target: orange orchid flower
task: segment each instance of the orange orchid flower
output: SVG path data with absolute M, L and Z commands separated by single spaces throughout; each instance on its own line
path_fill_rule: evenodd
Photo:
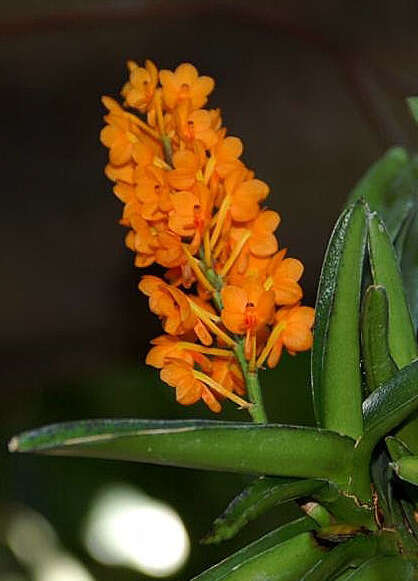
M 126 105 L 137 109 L 142 113 L 148 112 L 152 104 L 158 80 L 158 71 L 154 63 L 149 60 L 145 60 L 145 67 L 141 67 L 133 61 L 128 61 L 127 65 L 130 72 L 129 77 L 129 81 L 122 87 L 121 94 L 125 99 Z
M 166 218 L 168 213 L 172 208 L 168 185 L 167 185 L 165 172 L 161 168 L 150 166 L 147 171 L 143 171 L 141 176 L 137 181 L 135 192 L 137 199 L 142 203 L 141 214 L 146 220 L 152 221 L 159 220 Z
M 246 170 L 239 169 L 234 171 L 225 178 L 225 192 L 230 198 L 230 212 L 233 219 L 238 222 L 247 222 L 255 219 L 260 212 L 259 203 L 266 198 L 269 192 L 269 188 L 265 182 L 257 179 L 246 179 Z
M 168 224 L 170 229 L 177 234 L 183 237 L 193 237 L 191 244 L 191 253 L 194 254 L 199 247 L 204 232 L 210 221 L 211 215 L 210 191 L 202 184 L 196 184 L 193 193 L 189 191 L 174 192 L 171 196 L 172 209 L 169 213 Z
M 181 238 L 176 234 L 165 229 L 157 233 L 158 241 L 158 247 L 155 252 L 156 260 L 157 263 L 164 267 L 169 268 L 183 267 L 187 262 L 185 257 Z
M 185 63 L 178 66 L 174 72 L 167 70 L 161 70 L 159 75 L 162 88 L 164 101 L 166 106 L 170 110 L 183 101 L 190 101 L 191 105 L 193 109 L 198 109 L 205 105 L 207 101 L 207 97 L 212 91 L 215 84 L 213 79 L 207 76 L 203 76 L 199 77 L 197 69 L 189 63 Z
M 274 304 L 274 293 L 271 291 L 266 291 L 263 286 L 255 282 L 250 281 L 243 287 L 228 285 L 222 289 L 222 299 L 223 303 L 222 320 L 226 328 L 232 332 L 240 335 L 244 334 L 249 330 L 257 330 L 264 324 L 270 321 L 273 314 Z
M 190 112 L 188 104 L 185 102 L 178 107 L 176 120 L 177 122 L 178 133 L 181 139 L 187 143 L 192 145 L 195 140 L 200 140 L 207 149 L 215 145 L 218 139 L 217 134 L 213 127 L 213 116 L 210 111 L 200 109 Z
M 197 173 L 201 167 L 201 160 L 197 154 L 188 150 L 178 150 L 173 156 L 173 160 L 174 170 L 168 171 L 167 176 L 168 183 L 174 188 L 178 190 L 191 190 L 197 181 Z
M 222 410 L 221 405 L 210 389 L 201 381 L 194 376 L 192 365 L 183 360 L 173 359 L 168 362 L 161 370 L 160 375 L 161 379 L 169 385 L 176 389 L 176 400 L 183 405 L 191 405 L 202 399 L 213 412 L 218 413 Z
M 313 337 L 311 329 L 313 325 L 315 312 L 313 308 L 304 306 L 297 305 L 290 307 L 284 307 L 279 310 L 276 315 L 276 319 L 277 339 L 274 343 L 267 359 L 268 366 L 272 368 L 276 366 L 281 356 L 282 351 L 284 346 L 292 356 L 297 352 L 309 350 L 312 347 Z
M 283 249 L 275 255 L 272 260 L 269 267 L 269 276 L 267 280 L 266 286 L 273 288 L 275 295 L 275 301 L 277 305 L 292 305 L 301 300 L 303 293 L 301 288 L 298 282 L 302 275 L 304 269 L 303 265 L 298 259 L 290 258 L 284 258 L 288 249 Z
M 245 380 L 241 370 L 234 360 L 231 360 L 216 358 L 212 362 L 212 368 L 211 377 L 218 383 L 224 386 L 229 391 L 237 393 L 239 395 L 243 395 L 246 393 L 245 384 Z
M 224 178 L 234 170 L 243 168 L 243 164 L 239 159 L 243 151 L 243 146 L 242 142 L 239 138 L 231 136 L 226 137 L 220 135 L 217 143 L 213 149 L 212 154 L 215 160 L 215 170 L 220 177 Z
M 164 330 L 171 335 L 180 335 L 192 330 L 196 323 L 196 318 L 191 309 L 189 301 L 184 293 L 177 288 L 170 286 L 161 279 L 151 275 L 144 276 L 139 284 L 139 288 L 145 295 L 149 296 L 149 304 L 150 310 L 159 316 L 162 320 Z
M 131 185 L 135 184 L 134 174 L 135 166 L 132 162 L 122 166 L 114 166 L 111 164 L 107 164 L 105 168 L 105 174 L 108 179 L 114 182 L 119 183 L 129 184 Z
M 267 277 L 267 273 L 271 262 L 271 257 L 261 258 L 248 253 L 243 257 L 239 257 L 232 267 L 227 277 L 228 284 L 238 286 L 243 286 L 250 280 L 254 280 L 263 285 Z
M 248 360 L 253 353 L 252 342 L 256 335 L 256 332 L 272 319 L 274 311 L 274 293 L 271 291 L 266 291 L 262 285 L 254 281 L 249 281 L 242 287 L 228 285 L 223 288 L 221 293 L 223 304 L 223 308 L 221 316 L 225 327 L 233 333 L 240 335 L 245 335 L 245 350 Z

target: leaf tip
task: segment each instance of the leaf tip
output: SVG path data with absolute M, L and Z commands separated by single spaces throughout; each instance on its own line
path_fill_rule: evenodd
M 8 443 L 8 449 L 10 453 L 13 453 L 19 451 L 19 438 L 16 436 L 14 436 Z

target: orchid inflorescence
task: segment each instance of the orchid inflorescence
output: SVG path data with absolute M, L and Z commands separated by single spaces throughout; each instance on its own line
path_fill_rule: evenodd
M 113 191 L 124 204 L 121 224 L 127 227 L 126 245 L 135 253 L 135 266 L 143 268 L 155 263 L 166 269 L 164 278 L 148 275 L 142 277 L 139 288 L 149 299 L 149 308 L 161 318 L 165 334 L 153 340 L 145 362 L 159 369 L 163 381 L 176 389 L 177 402 L 188 406 L 202 399 L 213 412 L 221 411 L 220 401 L 226 397 L 251 410 L 257 403 L 257 370 L 266 363 L 271 368 L 277 365 L 284 347 L 292 354 L 309 349 L 312 344 L 313 309 L 300 304 L 303 294 L 299 283 L 304 267 L 298 259 L 286 257 L 287 249 L 280 249 L 274 233 L 280 222 L 279 214 L 262 206 L 269 193 L 268 185 L 255 177 L 242 161 L 243 144 L 239 138 L 227 135 L 219 110 L 203 108 L 214 87 L 213 78 L 199 75 L 195 67 L 187 63 L 179 65 L 174 71 L 159 70 L 148 59 L 143 67 L 128 61 L 129 79 L 122 88 L 123 107 L 110 97 L 102 97 L 107 111 L 101 142 L 109 149 L 109 162 L 105 170 L 107 177 L 115 183 Z M 242 399 L 248 389 L 251 403 Z M 263 421 L 261 410 L 255 420 Z

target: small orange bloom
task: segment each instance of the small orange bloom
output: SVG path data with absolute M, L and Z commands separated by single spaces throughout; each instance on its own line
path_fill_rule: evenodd
M 231 285 L 225 286 L 222 290 L 222 299 L 223 303 L 222 320 L 226 328 L 232 332 L 241 335 L 251 331 L 255 331 L 271 320 L 274 308 L 274 293 L 271 291 L 267 291 L 257 282 L 250 281 L 243 287 L 239 287 Z
M 187 103 L 186 103 L 179 106 L 176 112 L 177 113 L 176 118 L 179 136 L 182 140 L 190 145 L 196 140 L 200 140 L 204 145 L 207 150 L 216 143 L 218 138 L 216 132 L 213 128 L 213 117 L 210 111 L 201 109 L 190 112 Z
M 167 365 L 173 359 L 182 360 L 192 366 L 196 364 L 206 373 L 211 373 L 212 369 L 212 362 L 204 355 L 197 351 L 189 350 L 184 346 L 184 342 L 176 336 L 162 335 L 152 340 L 151 343 L 153 346 L 148 353 L 146 359 L 147 364 L 160 369 Z
M 247 170 L 235 170 L 225 178 L 225 192 L 230 198 L 230 212 L 233 219 L 238 222 L 247 222 L 255 219 L 260 211 L 259 202 L 265 199 L 269 192 L 269 188 L 265 182 L 257 179 L 246 179 Z
M 213 412 L 218 413 L 221 411 L 221 405 L 214 395 L 207 386 L 193 375 L 193 366 L 182 360 L 173 359 L 161 370 L 160 375 L 161 379 L 176 390 L 176 400 L 183 405 L 191 405 L 202 399 Z
M 158 247 L 155 252 L 156 262 L 162 266 L 168 268 L 182 267 L 186 263 L 186 259 L 180 237 L 176 234 L 165 230 L 163 230 L 158 233 Z
M 183 359 L 189 364 L 193 366 L 193 358 L 191 354 L 181 348 L 181 339 L 175 336 L 163 335 L 153 339 L 151 343 L 153 346 L 148 353 L 146 359 L 146 364 L 161 369 L 164 367 L 170 358 Z
M 211 377 L 229 391 L 237 393 L 239 395 L 243 395 L 246 393 L 245 382 L 242 372 L 236 362 L 232 360 L 228 360 L 219 358 L 215 358 L 212 362 L 212 368 Z
M 148 168 L 148 170 L 143 172 L 137 183 L 135 191 L 137 199 L 141 202 L 142 206 L 141 210 L 141 214 L 146 220 L 153 221 L 167 218 L 167 214 L 172 208 L 172 204 L 170 199 L 169 190 L 166 180 L 165 172 L 160 168 L 152 166 Z
M 111 181 L 118 182 L 122 182 L 131 185 L 135 183 L 134 175 L 134 171 L 135 167 L 133 163 L 129 163 L 122 166 L 114 166 L 108 163 L 105 168 L 105 174 Z
M 215 160 L 215 170 L 220 177 L 224 178 L 229 174 L 236 169 L 241 169 L 243 165 L 239 158 L 242 154 L 243 150 L 243 146 L 242 142 L 239 138 L 230 136 L 226 137 L 221 136 L 218 142 L 213 149 L 213 156 Z
M 188 63 L 183 63 L 176 68 L 174 72 L 167 70 L 161 70 L 159 76 L 163 91 L 163 96 L 166 106 L 170 110 L 183 101 L 190 101 L 191 105 L 193 109 L 198 109 L 205 105 L 207 101 L 207 97 L 212 91 L 214 87 L 214 81 L 211 77 L 203 76 L 199 77 L 197 70 L 194 66 Z
M 271 257 L 264 258 L 260 258 L 253 255 L 249 253 L 243 258 L 240 257 L 232 267 L 227 277 L 228 284 L 238 286 L 243 286 L 250 280 L 254 280 L 262 284 L 263 284 L 266 279 L 269 266 L 271 261 Z
M 284 258 L 288 249 L 283 249 L 274 256 L 269 267 L 269 281 L 271 281 L 271 287 L 274 291 L 275 295 L 275 301 L 277 305 L 293 305 L 302 299 L 302 290 L 298 282 L 302 275 L 304 269 L 303 265 L 299 260 L 291 258 Z
M 276 324 L 280 326 L 281 330 L 275 343 L 267 359 L 268 366 L 271 368 L 275 367 L 280 359 L 283 347 L 284 347 L 293 355 L 297 352 L 309 350 L 312 346 L 313 338 L 311 329 L 313 325 L 315 312 L 313 308 L 304 306 L 297 305 L 290 307 L 284 307 L 279 310 L 276 315 Z
M 203 184 L 195 184 L 194 193 L 188 191 L 176 192 L 171 195 L 171 199 L 172 209 L 169 213 L 168 224 L 171 230 L 180 236 L 185 237 L 194 238 L 191 242 L 191 253 L 194 254 L 198 249 L 204 232 L 210 221 L 211 215 L 210 192 Z
M 173 156 L 173 164 L 175 169 L 167 172 L 167 179 L 169 184 L 174 188 L 178 190 L 188 190 L 192 189 L 196 182 L 197 178 L 197 173 L 201 167 L 201 161 L 198 155 L 191 151 L 185 150 L 178 150 Z
M 144 276 L 139 284 L 139 288 L 145 295 L 149 296 L 149 304 L 150 310 L 159 316 L 162 320 L 164 330 L 171 335 L 180 335 L 192 330 L 196 323 L 196 318 L 191 309 L 189 301 L 184 293 L 177 288 L 170 286 L 161 279 L 150 275 Z
M 129 81 L 122 87 L 121 94 L 125 99 L 127 105 L 137 109 L 142 113 L 148 112 L 152 104 L 158 80 L 158 71 L 154 63 L 149 60 L 145 60 L 145 68 L 139 66 L 133 61 L 128 61 L 127 65 L 130 72 Z

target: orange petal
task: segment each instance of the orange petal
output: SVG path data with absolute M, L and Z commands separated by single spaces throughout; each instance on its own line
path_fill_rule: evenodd
M 232 311 L 242 313 L 244 313 L 248 300 L 248 296 L 246 291 L 242 288 L 232 285 L 227 285 L 221 291 L 224 310 Z
M 205 386 L 202 391 L 202 396 L 201 394 L 202 399 L 208 407 L 209 409 L 215 413 L 219 413 L 222 409 L 222 406 L 210 390 Z

